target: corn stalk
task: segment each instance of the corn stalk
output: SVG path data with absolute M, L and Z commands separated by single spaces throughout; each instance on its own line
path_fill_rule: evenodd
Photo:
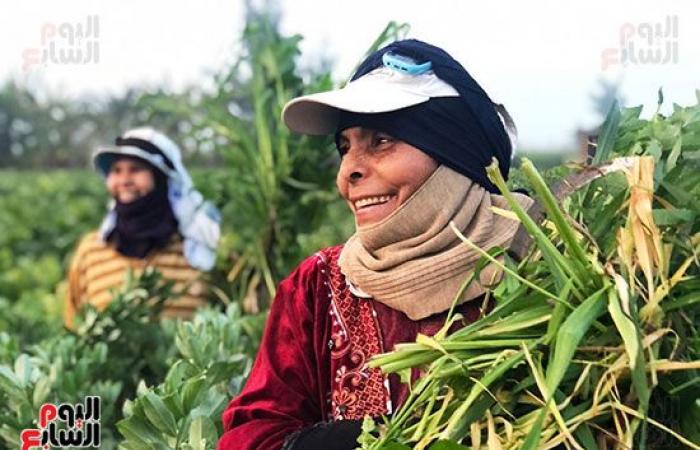
M 520 261 L 500 261 L 492 256 L 498 249 L 482 249 L 482 258 L 502 267 L 505 281 L 489 292 L 495 306 L 493 310 L 456 332 L 446 333 L 456 318 L 452 316 L 434 337 L 419 335 L 415 343 L 398 344 L 392 353 L 376 356 L 369 364 L 388 373 L 404 373 L 417 366 L 426 374 L 412 385 L 408 399 L 394 415 L 379 425 L 367 420 L 360 440 L 363 449 L 401 448 L 542 449 L 560 447 L 591 450 L 601 448 L 700 448 L 697 420 L 700 416 L 700 344 L 695 318 L 700 310 L 699 224 L 696 218 L 700 208 L 700 105 L 687 108 L 676 107 L 672 117 L 654 116 L 650 121 L 639 119 L 640 108 L 610 112 L 596 164 L 623 157 L 610 165 L 620 172 L 605 171 L 604 176 L 563 200 L 554 195 L 532 164 L 525 159 L 521 169 L 546 218 L 544 222 L 522 210 L 510 195 L 495 163 L 486 169 L 490 178 L 501 190 L 534 246 Z M 461 235 L 465 245 L 478 248 Z

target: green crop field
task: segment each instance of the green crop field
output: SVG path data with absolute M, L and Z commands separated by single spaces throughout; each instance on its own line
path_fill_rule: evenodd
M 507 187 L 493 166 L 488 173 L 507 197 L 512 188 L 524 188 L 542 205 L 543 216 L 535 219 L 513 208 L 533 242 L 524 260 L 494 259 L 503 249 L 484 250 L 482 263 L 494 260 L 507 272 L 503 282 L 489 293 L 494 309 L 462 330 L 448 335 L 449 322 L 435 337 L 422 336 L 370 361 L 370 365 L 403 375 L 418 367 L 425 375 L 413 385 L 408 400 L 390 419 L 367 419 L 358 446 L 365 450 L 430 449 L 661 448 L 700 448 L 700 277 L 700 93 L 697 105 L 677 106 L 668 118 L 657 113 L 644 120 L 640 108 L 610 108 L 593 162 L 562 165 L 556 155 L 534 163 L 525 157 Z M 330 72 L 302 73 L 296 65 L 300 37 L 285 37 L 263 19 L 249 23 L 241 40 L 245 55 L 216 78 L 216 88 L 191 102 L 165 95 L 145 96 L 138 104 L 158 117 L 187 122 L 188 136 L 208 136 L 207 163 L 192 171 L 197 186 L 222 212 L 222 237 L 215 268 L 208 275 L 211 307 L 201 310 L 190 323 L 157 320 L 164 301 L 176 294 L 156 271 L 129 277 L 106 310 L 83 309 L 75 331 L 62 326 L 63 282 L 75 243 L 82 234 L 99 226 L 108 200 L 101 177 L 87 170 L 0 170 L 0 449 L 17 449 L 22 429 L 34 428 L 42 403 L 76 403 L 93 394 L 102 397 L 102 449 L 214 449 L 223 429 L 220 418 L 225 405 L 239 391 L 249 373 L 277 284 L 305 257 L 326 246 L 344 242 L 353 231 L 353 218 L 334 190 L 338 155 L 330 138 L 292 135 L 280 121 L 281 106 L 295 96 L 332 87 Z M 613 160 L 617 169 L 555 201 L 550 190 L 558 180 L 581 171 L 596 174 Z M 391 23 L 373 47 L 400 36 L 404 27 Z M 78 158 L 62 147 L 63 161 Z

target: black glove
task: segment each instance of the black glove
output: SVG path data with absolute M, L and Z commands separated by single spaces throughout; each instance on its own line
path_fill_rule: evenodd
M 357 439 L 361 433 L 362 421 L 360 418 L 359 420 L 342 420 L 330 422 L 321 422 L 300 430 L 288 436 L 281 450 L 352 450 L 359 446 Z

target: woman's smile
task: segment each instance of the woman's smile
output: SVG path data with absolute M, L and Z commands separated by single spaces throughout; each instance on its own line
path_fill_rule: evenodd
M 340 194 L 347 202 L 354 215 L 358 226 L 369 225 L 380 222 L 390 215 L 410 197 L 437 168 L 437 163 L 428 155 L 407 143 L 380 131 L 358 127 L 353 127 L 342 131 L 338 140 L 338 147 L 342 158 L 336 181 Z
M 106 183 L 107 189 L 111 196 L 122 203 L 130 203 L 146 195 L 154 189 L 154 176 L 147 163 L 137 158 L 129 157 L 121 157 L 112 164 L 106 179 Z
M 352 201 L 355 216 L 358 222 L 367 223 L 372 223 L 377 222 L 391 214 L 398 206 L 398 195 L 377 195 L 373 196 L 363 197 L 358 200 Z

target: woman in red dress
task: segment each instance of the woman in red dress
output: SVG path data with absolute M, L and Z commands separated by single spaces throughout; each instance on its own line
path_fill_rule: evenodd
M 519 223 L 493 213 L 491 207 L 508 208 L 483 169 L 496 157 L 504 177 L 508 174 L 514 143 L 514 128 L 504 108 L 494 103 L 464 68 L 440 48 L 415 40 L 397 41 L 367 57 L 345 88 L 298 98 L 285 105 L 283 120 L 293 131 L 310 134 L 334 134 L 341 159 L 336 186 L 355 217 L 357 231 L 345 244 L 325 249 L 304 260 L 279 286 L 253 370 L 241 394 L 232 400 L 223 416 L 225 430 L 218 449 L 355 449 L 362 417 L 392 414 L 405 400 L 408 390 L 396 377 L 365 366 L 373 355 L 392 350 L 395 344 L 415 340 L 417 333 L 433 335 L 442 325 L 462 283 L 472 274 L 480 255 L 462 244 L 448 224 L 454 222 L 464 235 L 484 249 L 510 246 Z M 472 283 L 458 300 L 457 310 L 464 316 L 463 324 L 475 320 L 480 314 L 485 287 L 501 277 L 496 268 L 489 267 L 481 272 L 481 283 Z M 521 194 L 518 200 L 527 208 L 533 201 Z

